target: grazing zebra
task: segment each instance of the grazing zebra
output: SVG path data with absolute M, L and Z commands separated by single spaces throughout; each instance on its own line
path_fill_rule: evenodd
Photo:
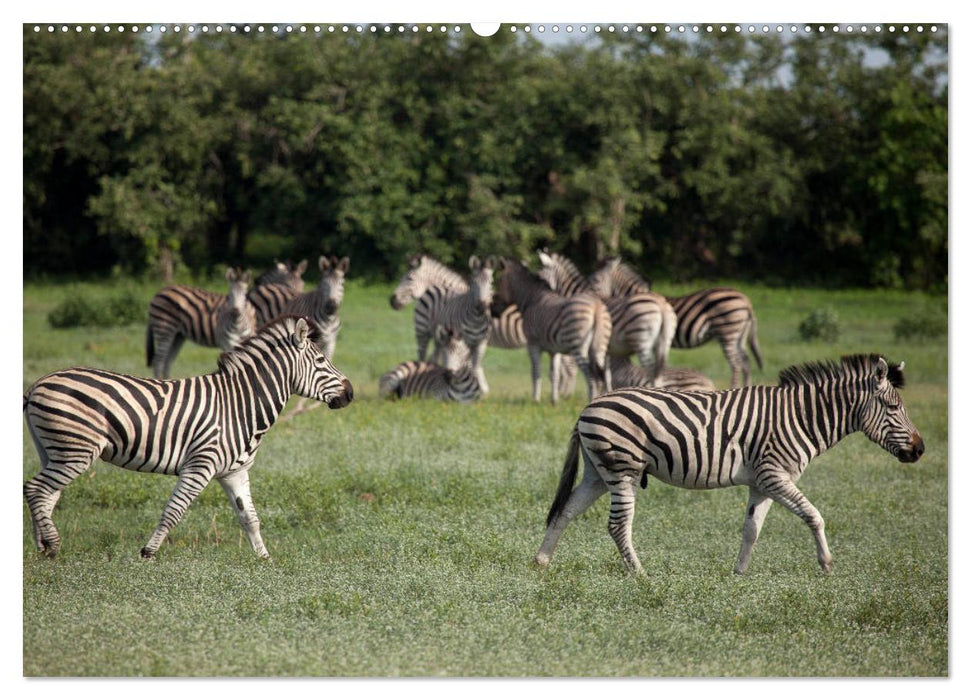
M 258 327 L 255 310 L 247 299 L 247 292 L 249 287 L 250 273 L 238 269 L 228 268 L 226 276 L 230 284 L 230 290 L 225 304 L 220 307 L 217 313 L 216 344 L 222 351 L 229 351 L 233 349 L 248 337 L 254 334 Z
M 165 287 L 154 295 L 149 305 L 146 341 L 146 361 L 156 378 L 164 378 L 169 376 L 174 359 L 187 339 L 205 347 L 220 347 L 219 327 L 221 323 L 225 324 L 230 320 L 228 307 L 231 302 L 227 295 L 194 287 L 178 285 Z M 224 327 L 224 342 L 228 342 L 228 333 Z M 233 286 L 230 269 L 227 273 L 227 278 Z
M 303 260 L 295 266 L 288 261 L 282 262 L 274 260 L 274 267 L 257 277 L 253 286 L 258 286 L 272 284 L 282 284 L 287 286 L 297 293 L 302 293 L 304 290 L 304 282 L 302 276 L 307 267 L 307 260 Z
M 408 268 L 390 298 L 392 309 L 399 310 L 412 300 L 416 301 L 414 316 L 414 321 L 418 361 L 425 361 L 428 345 L 434 335 L 435 326 L 439 325 L 438 317 L 446 300 L 452 296 L 467 293 L 469 286 L 462 276 L 445 265 L 426 255 L 415 255 L 408 259 Z
M 333 358 L 340 322 L 338 311 L 344 295 L 344 278 L 349 265 L 349 257 L 339 259 L 334 256 L 319 256 L 319 267 L 321 274 L 320 284 L 315 290 L 294 296 L 283 308 L 282 313 L 288 315 L 304 316 L 313 320 L 320 330 L 320 349 L 329 360 Z
M 611 500 L 608 528 L 629 571 L 643 573 L 631 540 L 636 484 L 646 485 L 647 474 L 670 484 L 686 488 L 705 489 L 742 485 L 750 489 L 741 546 L 734 572 L 745 572 L 769 506 L 774 500 L 804 520 L 815 537 L 818 563 L 827 574 L 833 566 L 821 515 L 795 485 L 811 460 L 857 430 L 902 462 L 916 462 L 924 452 L 924 442 L 905 410 L 897 389 L 903 385 L 903 364 L 893 368 L 879 355 L 844 356 L 840 363 L 818 362 L 787 368 L 780 373 L 779 386 L 754 386 L 713 393 L 686 393 L 637 388 L 618 390 L 595 399 L 583 410 L 573 430 L 559 486 L 547 519 L 547 531 L 535 561 L 545 567 L 566 525 L 608 490 Z M 585 472 L 578 487 L 572 490 L 581 454 Z
M 710 378 L 699 372 L 688 368 L 672 367 L 667 367 L 652 380 L 645 368 L 633 364 L 626 358 L 612 356 L 610 359 L 612 384 L 614 388 L 635 387 L 649 387 L 677 391 L 715 391 L 716 387 Z
M 438 327 L 435 338 L 443 349 L 444 365 L 421 361 L 405 361 L 383 375 L 379 381 L 379 397 L 397 399 L 413 396 L 466 403 L 477 400 L 483 395 L 477 376 L 469 364 L 470 354 L 469 348 L 450 328 Z
M 610 316 L 603 302 L 593 295 L 582 294 L 572 297 L 561 296 L 518 261 L 503 257 L 500 262 L 502 272 L 494 293 L 492 311 L 494 317 L 498 317 L 509 305 L 514 304 L 520 309 L 531 363 L 534 401 L 540 400 L 540 354 L 544 351 L 551 354 L 551 397 L 554 404 L 558 399 L 561 370 L 560 354 L 570 354 L 587 379 L 589 399 L 611 388 L 609 367 L 606 358 L 611 329 Z
M 571 261 L 563 255 L 542 250 L 538 252 L 542 267 L 538 275 L 553 289 L 566 296 L 572 296 L 579 293 L 593 293 L 605 301 L 611 317 L 612 331 L 608 351 L 611 356 L 628 357 L 635 354 L 651 379 L 664 369 L 677 324 L 675 312 L 665 298 L 646 289 L 627 295 L 619 295 L 590 284 Z
M 714 338 L 719 342 L 732 370 L 731 387 L 735 388 L 749 384 L 750 364 L 745 348 L 747 343 L 761 371 L 763 362 L 756 335 L 756 319 L 751 302 L 745 294 L 733 288 L 718 287 L 701 290 L 680 297 L 667 297 L 677 317 L 677 327 L 671 347 L 683 349 L 695 348 Z M 599 289 L 611 289 L 613 293 L 631 293 L 646 284 L 634 270 L 618 258 L 610 258 L 602 263 L 592 278 Z
M 489 389 L 482 367 L 482 362 L 486 349 L 491 326 L 491 315 L 490 311 L 493 297 L 493 275 L 496 262 L 494 258 L 480 260 L 478 256 L 472 255 L 469 261 L 471 277 L 468 291 L 446 297 L 437 317 L 438 324 L 442 327 L 453 331 L 455 336 L 460 337 L 469 350 L 469 365 L 478 380 L 479 387 L 483 395 L 488 394 Z M 436 349 L 436 356 L 440 357 L 441 353 Z
M 35 542 L 40 551 L 52 557 L 59 551 L 60 537 L 50 517 L 64 487 L 89 468 L 96 457 L 123 468 L 178 476 L 173 492 L 165 506 L 158 527 L 140 553 L 145 559 L 155 555 L 169 531 L 178 523 L 191 503 L 214 477 L 221 483 L 256 555 L 267 558 L 250 490 L 248 473 L 263 438 L 278 417 L 291 393 L 326 402 L 331 409 L 344 407 L 354 398 L 351 384 L 317 348 L 317 330 L 305 318 L 283 317 L 264 327 L 231 352 L 222 355 L 213 374 L 174 380 L 144 379 L 96 369 L 76 368 L 54 372 L 37 381 L 24 395 L 22 409 L 40 459 L 41 471 L 25 483 L 24 494 L 32 516 Z

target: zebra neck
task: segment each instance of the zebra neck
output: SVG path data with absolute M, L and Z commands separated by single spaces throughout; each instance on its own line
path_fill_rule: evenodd
M 859 397 L 857 392 L 842 384 L 834 383 L 821 386 L 809 384 L 796 387 L 796 400 L 791 403 L 795 425 L 800 425 L 815 448 L 816 455 L 821 454 L 834 446 L 844 438 L 859 430 Z
M 265 358 L 245 355 L 237 358 L 215 375 L 223 412 L 256 431 L 267 431 L 277 420 L 293 392 L 294 378 L 291 371 L 281 376 L 267 369 L 271 366 L 279 370 L 284 370 L 288 365 L 267 362 Z M 244 396 L 244 401 L 235 397 Z

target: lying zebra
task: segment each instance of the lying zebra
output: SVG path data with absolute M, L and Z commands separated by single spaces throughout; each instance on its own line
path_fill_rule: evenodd
M 397 399 L 413 396 L 465 403 L 478 400 L 483 393 L 475 371 L 470 364 L 471 354 L 469 349 L 451 328 L 437 327 L 434 338 L 442 351 L 445 366 L 423 361 L 406 361 L 387 372 L 379 379 L 379 397 Z
M 51 373 L 34 383 L 22 398 L 26 423 L 40 458 L 41 471 L 24 484 L 24 495 L 31 513 L 36 547 L 52 558 L 60 548 L 60 536 L 50 516 L 65 487 L 87 470 L 97 457 L 127 469 L 177 476 L 177 481 L 158 526 L 141 552 L 142 558 L 154 557 L 169 532 L 212 478 L 219 480 L 256 555 L 264 558 L 269 556 L 260 534 L 259 521 L 250 492 L 248 474 L 264 436 L 274 424 L 292 393 L 324 402 L 332 409 L 347 406 L 354 396 L 351 384 L 318 349 L 318 330 L 306 318 L 282 317 L 258 331 L 232 352 L 221 355 L 215 373 L 176 380 L 144 379 L 97 369 L 74 368 Z
M 686 368 L 676 367 L 665 367 L 657 378 L 652 382 L 648 371 L 645 367 L 633 364 L 628 358 L 611 356 L 611 380 L 614 388 L 633 387 L 649 387 L 677 391 L 716 391 L 716 386 L 712 380 L 698 371 Z
M 823 517 L 795 485 L 812 459 L 858 430 L 902 462 L 916 462 L 924 453 L 924 442 L 907 414 L 897 389 L 903 385 L 903 365 L 892 367 L 879 355 L 845 356 L 840 363 L 811 363 L 782 370 L 778 386 L 753 386 L 712 393 L 663 391 L 638 388 L 621 389 L 596 398 L 582 411 L 572 433 L 557 492 L 547 518 L 547 532 L 534 561 L 541 566 L 548 565 L 559 538 L 569 522 L 609 490 L 611 500 L 608 530 L 630 572 L 644 573 L 631 540 L 636 485 L 646 485 L 647 475 L 682 488 L 707 489 L 740 485 L 749 487 L 749 497 L 735 573 L 742 574 L 747 568 L 766 513 L 774 500 L 804 520 L 814 535 L 819 565 L 826 574 L 832 570 L 832 557 L 826 541 Z M 581 455 L 584 467 L 581 483 L 573 489 Z

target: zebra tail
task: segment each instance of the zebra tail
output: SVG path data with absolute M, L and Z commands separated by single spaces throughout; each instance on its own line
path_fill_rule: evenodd
M 556 494 L 545 523 L 549 526 L 559 515 L 569 498 L 571 494 L 578 470 L 580 441 L 576 425 L 571 435 L 567 453 Z
M 149 323 L 146 334 L 146 352 L 147 366 L 152 368 L 154 356 L 154 338 L 151 324 Z
M 592 339 L 588 355 L 588 360 L 592 377 L 603 386 L 603 391 L 608 391 L 611 387 L 607 386 L 607 354 L 612 328 L 611 319 L 606 307 L 602 303 L 598 303 L 594 316 L 594 321 L 592 333 Z
M 666 301 L 661 314 L 661 325 L 655 341 L 655 355 L 654 380 L 658 378 L 666 366 L 669 352 L 672 345 L 677 328 L 677 318 L 672 308 Z
M 751 325 L 748 337 L 748 345 L 757 363 L 760 370 L 763 370 L 763 359 L 756 335 L 756 329 L 757 325 L 755 317 L 753 312 L 751 319 Z

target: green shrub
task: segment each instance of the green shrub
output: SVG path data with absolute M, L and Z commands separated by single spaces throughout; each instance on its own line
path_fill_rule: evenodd
M 948 322 L 946 309 L 939 307 L 930 307 L 916 315 L 902 318 L 898 320 L 893 329 L 896 341 L 910 339 L 934 339 L 947 334 Z
M 129 290 L 100 304 L 91 303 L 85 296 L 75 295 L 66 299 L 48 313 L 48 321 L 53 328 L 65 329 L 89 326 L 106 327 L 120 326 L 144 320 L 145 316 L 145 305 Z
M 810 341 L 818 339 L 827 342 L 834 342 L 838 340 L 840 333 L 838 314 L 831 307 L 814 310 L 810 315 L 801 322 L 798 329 L 799 335 L 804 341 Z

